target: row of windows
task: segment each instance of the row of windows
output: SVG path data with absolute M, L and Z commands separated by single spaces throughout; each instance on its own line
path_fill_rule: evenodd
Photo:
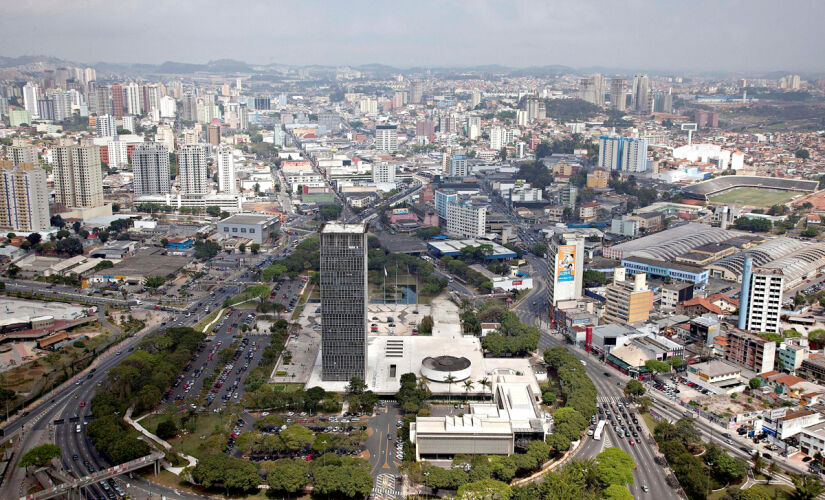
M 241 233 L 245 233 L 249 232 L 254 234 L 256 232 L 254 228 L 250 228 L 247 232 L 247 228 L 241 227 L 240 230 Z M 239 232 L 237 227 L 232 227 L 231 230 L 232 233 L 237 233 Z M 223 229 L 223 232 L 230 232 L 230 228 L 226 225 Z

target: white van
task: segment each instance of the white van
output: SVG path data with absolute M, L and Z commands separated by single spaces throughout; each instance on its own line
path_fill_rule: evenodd
M 80 433 L 81 431 L 81 426 L 82 425 L 78 424 L 76 426 L 76 433 Z

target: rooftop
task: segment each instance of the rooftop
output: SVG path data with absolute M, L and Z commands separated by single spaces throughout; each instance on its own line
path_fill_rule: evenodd
M 719 360 L 713 360 L 703 363 L 699 363 L 692 365 L 691 369 L 694 370 L 699 371 L 711 377 L 715 377 L 727 375 L 735 375 L 741 373 L 742 369 Z
M 322 228 L 322 233 L 343 233 L 362 234 L 367 232 L 367 224 L 346 224 L 338 222 L 327 222 Z
M 264 224 L 276 218 L 275 216 L 267 215 L 245 214 L 236 214 L 220 221 L 221 223 L 250 225 L 255 224 Z

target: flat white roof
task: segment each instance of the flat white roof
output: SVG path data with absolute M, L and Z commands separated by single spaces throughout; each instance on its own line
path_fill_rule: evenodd
M 328 222 L 323 226 L 322 231 L 324 233 L 347 233 L 360 234 L 366 232 L 366 224 L 347 224 L 335 222 Z

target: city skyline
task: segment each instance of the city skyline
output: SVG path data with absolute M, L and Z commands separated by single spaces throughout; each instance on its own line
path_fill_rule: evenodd
M 718 71 L 741 72 L 787 71 L 820 72 L 825 66 L 816 50 L 825 40 L 815 21 L 825 15 L 825 4 L 808 1 L 782 4 L 767 1 L 682 4 L 641 0 L 622 4 L 621 10 L 593 2 L 526 2 L 513 9 L 489 2 L 464 2 L 446 5 L 428 2 L 395 6 L 392 10 L 376 13 L 369 2 L 342 5 L 319 2 L 278 4 L 277 8 L 253 2 L 193 4 L 189 1 L 158 5 L 151 16 L 136 16 L 141 6 L 137 2 L 121 1 L 117 7 L 93 0 L 80 7 L 48 1 L 30 5 L 20 4 L 6 6 L 7 29 L 0 35 L 7 56 L 42 54 L 84 63 L 127 61 L 134 64 L 159 64 L 165 61 L 200 63 L 222 59 L 237 59 L 260 65 L 349 65 L 384 64 L 399 68 L 422 67 L 469 67 L 481 65 L 502 65 L 514 68 L 553 65 L 663 71 Z M 220 22 L 222 29 L 205 31 L 203 13 Z M 181 23 L 188 15 L 203 22 Z M 31 37 L 30 26 L 38 26 L 38 37 Z

